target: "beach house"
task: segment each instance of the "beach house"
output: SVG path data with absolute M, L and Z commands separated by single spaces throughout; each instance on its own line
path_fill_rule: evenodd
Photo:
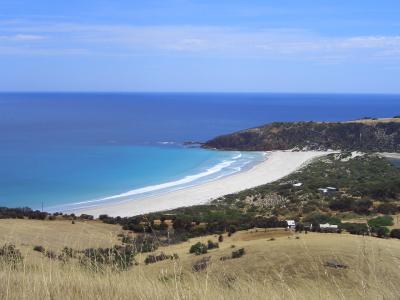
M 320 230 L 324 232 L 337 232 L 339 230 L 338 225 L 334 225 L 327 223 L 325 224 L 320 224 Z
M 292 229 L 294 229 L 296 225 L 296 222 L 293 220 L 286 220 L 287 224 L 287 228 Z

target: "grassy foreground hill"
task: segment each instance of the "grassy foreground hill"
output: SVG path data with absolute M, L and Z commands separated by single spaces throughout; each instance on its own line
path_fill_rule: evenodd
M 52 258 L 32 249 L 38 243 L 49 245 L 50 249 L 59 253 L 61 244 L 57 244 L 51 248 L 51 242 L 61 239 L 56 229 L 61 221 L 64 235 L 76 238 L 75 244 L 83 248 L 95 246 L 97 242 L 77 233 L 76 228 L 90 228 L 92 234 L 102 237 L 108 231 L 113 238 L 118 226 L 103 224 L 97 221 L 77 221 L 74 225 L 66 226 L 63 221 L 0 220 L 0 233 L 3 241 L 14 242 L 25 258 L 19 264 L 11 264 L 0 260 L 0 299 L 267 299 L 396 299 L 400 293 L 398 263 L 400 259 L 400 241 L 345 234 L 295 233 L 281 229 L 255 229 L 238 232 L 230 236 L 224 234 L 218 248 L 213 249 L 202 255 L 189 254 L 190 246 L 197 242 L 218 241 L 218 236 L 212 235 L 191 239 L 187 242 L 169 246 L 163 246 L 153 253 L 139 254 L 135 256 L 136 264 L 126 270 L 116 271 L 110 268 L 95 271 L 80 264 L 78 259 L 72 258 L 68 261 Z M 11 237 L 21 233 L 20 229 L 24 222 L 39 222 L 35 239 L 17 241 Z M 176 254 L 176 259 L 169 259 L 146 265 L 144 261 L 149 254 Z M 244 248 L 245 254 L 240 258 L 220 260 L 231 255 L 232 251 Z M 193 265 L 203 260 L 207 260 L 207 266 L 199 271 L 193 270 Z M 329 266 L 330 261 L 339 262 L 344 268 Z M 119 228 L 120 233 L 126 232 Z
M 261 151 L 284 150 L 294 149 L 303 150 L 325 150 L 329 149 L 338 150 L 361 151 L 388 152 L 396 152 L 400 151 L 400 123 L 398 118 L 391 119 L 369 119 L 350 122 L 277 122 L 217 137 L 205 143 L 202 147 L 229 150 L 240 150 Z

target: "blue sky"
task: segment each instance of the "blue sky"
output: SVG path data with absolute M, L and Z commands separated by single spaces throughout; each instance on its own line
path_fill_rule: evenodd
M 400 0 L 340 0 L 332 1 L 314 0 L 270 1 L 184 0 L 144 1 L 126 0 L 102 1 L 79 0 L 60 1 L 48 0 L 0 0 L 0 91 L 74 91 L 233 92 L 400 93 Z

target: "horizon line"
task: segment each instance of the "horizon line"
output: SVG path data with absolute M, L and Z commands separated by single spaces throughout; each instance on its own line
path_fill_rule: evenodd
M 274 92 L 270 91 L 94 91 L 52 91 L 48 91 L 0 91 L 0 94 L 272 94 L 281 94 L 304 95 L 379 95 L 396 96 L 400 96 L 400 92 L 286 92 L 278 91 Z

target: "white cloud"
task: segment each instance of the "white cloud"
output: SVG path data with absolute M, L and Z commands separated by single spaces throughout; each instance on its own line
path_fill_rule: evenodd
M 32 54 L 32 48 L 38 53 L 49 53 L 53 50 L 55 54 L 62 53 L 64 49 L 81 49 L 76 53 L 106 55 L 131 55 L 172 54 L 180 55 L 186 52 L 190 55 L 211 55 L 225 57 L 253 57 L 269 59 L 284 59 L 325 61 L 333 61 L 338 62 L 350 60 L 388 60 L 399 59 L 400 45 L 400 36 L 364 36 L 342 37 L 328 37 L 312 32 L 294 28 L 272 29 L 247 29 L 235 27 L 191 26 L 160 26 L 98 25 L 87 24 L 22 22 L 1 23 L 0 38 L 0 46 L 11 46 L 6 43 L 19 42 L 33 43 L 28 51 Z M 19 53 L 23 53 L 26 48 L 21 48 Z
M 36 41 L 45 40 L 46 38 L 46 36 L 30 34 L 18 34 L 14 35 L 0 35 L 0 42 L 1 40 L 6 41 Z
M 22 34 L 18 34 L 13 37 L 13 38 L 18 41 L 34 41 L 43 40 L 47 38 L 45 36 L 37 35 Z

